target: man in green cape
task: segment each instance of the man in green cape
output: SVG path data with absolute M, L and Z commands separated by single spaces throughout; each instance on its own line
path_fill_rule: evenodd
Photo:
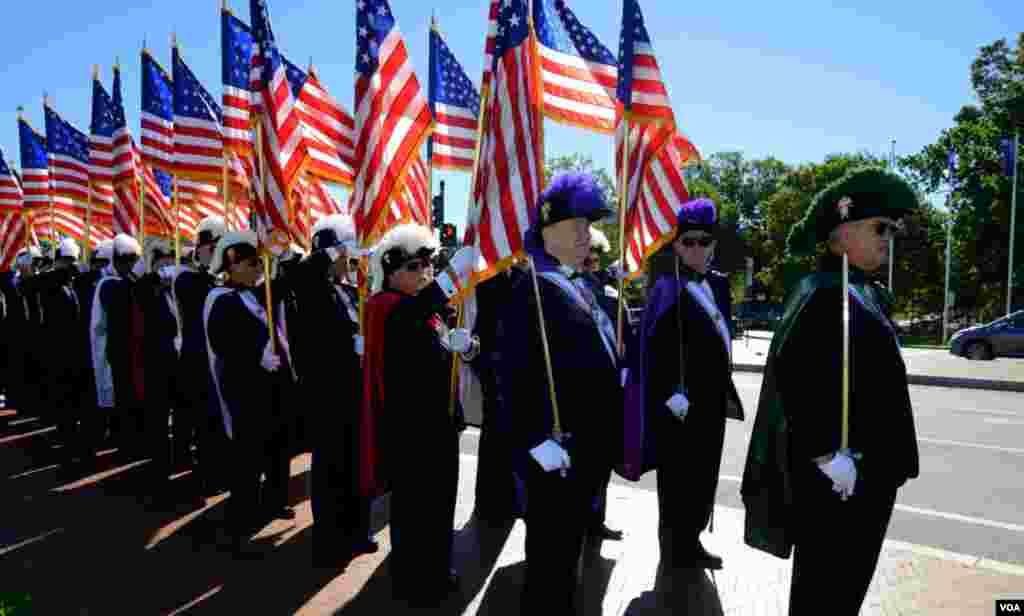
M 901 217 L 918 206 L 916 195 L 900 177 L 878 168 L 856 168 L 820 192 L 789 236 L 786 249 L 794 256 L 813 255 L 821 242 L 828 247 L 817 271 L 803 278 L 791 293 L 769 352 L 741 490 L 746 510 L 745 541 L 750 546 L 786 559 L 795 552 L 789 614 L 817 614 L 825 604 L 831 614 L 857 614 L 870 584 L 899 487 L 918 474 L 918 450 L 904 362 L 894 326 L 888 313 L 889 297 L 884 289 L 868 281 L 867 276 L 887 262 L 889 242 Z M 842 261 L 845 253 L 849 264 L 848 446 L 843 443 L 844 338 Z

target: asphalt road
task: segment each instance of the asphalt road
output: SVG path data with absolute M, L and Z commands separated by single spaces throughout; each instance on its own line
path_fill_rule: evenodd
M 887 538 L 1024 566 L 1024 394 L 916 386 L 911 388 L 921 459 L 921 475 L 904 486 L 899 493 L 895 510 Z M 736 373 L 735 381 L 749 417 L 745 423 L 729 421 L 717 499 L 719 505 L 742 509 L 739 486 L 762 378 L 757 374 Z M 476 454 L 479 433 L 472 429 L 462 439 L 462 453 Z M 655 491 L 655 474 L 649 472 L 635 487 Z

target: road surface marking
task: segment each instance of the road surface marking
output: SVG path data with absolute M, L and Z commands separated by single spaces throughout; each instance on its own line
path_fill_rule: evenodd
M 925 437 L 918 437 L 919 442 L 942 445 L 948 445 L 988 450 L 1014 454 L 1024 454 L 1024 449 L 981 444 L 958 441 L 941 439 L 937 439 Z
M 1015 524 L 991 520 L 970 516 L 916 507 L 906 505 L 896 504 L 894 510 L 928 517 L 932 517 L 1003 530 L 1020 533 L 1024 533 L 1024 525 Z M 727 475 L 719 475 L 720 479 L 732 482 L 741 483 L 742 477 Z

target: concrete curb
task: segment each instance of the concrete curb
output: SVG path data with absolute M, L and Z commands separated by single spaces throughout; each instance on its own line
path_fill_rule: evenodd
M 908 551 L 918 556 L 926 557 L 955 562 L 964 566 L 981 569 L 1006 575 L 1024 576 L 1024 566 L 973 556 L 952 552 L 933 547 L 909 543 L 897 540 L 886 539 L 884 545 L 886 549 Z
M 988 390 L 1008 392 L 1024 393 L 1024 382 L 1004 381 L 923 375 L 909 374 L 908 379 L 909 384 L 914 385 L 942 387 L 971 389 Z M 734 371 L 754 373 L 763 373 L 765 366 L 756 364 L 734 364 Z

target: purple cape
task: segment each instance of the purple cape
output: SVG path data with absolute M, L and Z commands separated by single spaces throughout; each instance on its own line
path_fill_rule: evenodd
M 644 473 L 652 468 L 655 457 L 653 437 L 647 430 L 647 421 L 654 413 L 649 413 L 646 398 L 647 372 L 649 368 L 647 348 L 648 342 L 653 335 L 658 320 L 676 304 L 684 285 L 672 275 L 660 276 L 650 294 L 647 305 L 642 316 L 640 333 L 629 354 L 629 370 L 624 395 L 624 411 L 622 464 L 617 470 L 618 474 L 629 480 L 638 481 Z

